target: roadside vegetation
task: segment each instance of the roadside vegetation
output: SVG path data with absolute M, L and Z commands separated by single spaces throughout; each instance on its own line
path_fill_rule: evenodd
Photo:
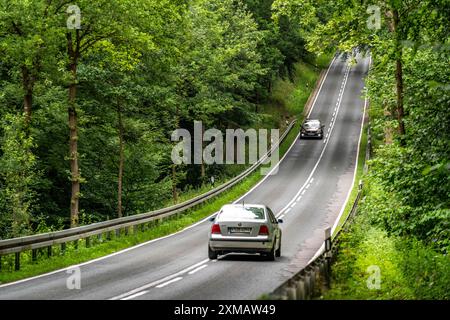
M 450 96 L 448 88 L 449 70 L 449 55 L 448 4 L 444 1 L 363 1 L 359 2 L 335 1 L 324 22 L 318 25 L 308 39 L 308 48 L 319 52 L 332 45 L 349 54 L 360 52 L 370 52 L 372 59 L 370 75 L 366 83 L 367 96 L 370 100 L 370 120 L 372 135 L 373 153 L 368 172 L 362 176 L 364 182 L 363 197 L 359 205 L 357 214 L 348 232 L 342 235 L 336 262 L 332 266 L 332 289 L 324 294 L 323 299 L 449 299 L 450 277 L 450 169 L 450 116 L 449 112 Z M 310 3 L 307 1 L 284 1 L 296 5 L 288 6 L 288 14 L 299 16 L 295 9 L 299 3 Z M 378 27 L 375 14 L 374 7 L 380 12 Z

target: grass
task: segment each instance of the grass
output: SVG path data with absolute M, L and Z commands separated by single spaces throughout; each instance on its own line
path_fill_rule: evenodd
M 372 225 L 362 211 L 352 224 L 350 232 L 345 233 L 339 248 L 338 256 L 332 267 L 332 288 L 323 294 L 322 299 L 393 300 L 420 299 L 450 299 L 450 293 L 448 289 L 450 285 L 450 257 L 439 253 L 416 239 L 390 235 L 381 227 Z M 379 272 L 379 286 L 375 287 L 375 279 L 374 266 Z
M 3 256 L 1 262 L 0 283 L 6 283 L 45 273 L 78 264 L 113 253 L 132 246 L 177 232 L 219 210 L 221 206 L 237 199 L 248 191 L 263 178 L 258 169 L 252 174 L 228 191 L 196 208 L 157 223 L 149 224 L 146 229 L 117 236 L 113 235 L 110 239 L 91 237 L 91 244 L 88 249 L 80 240 L 77 247 L 72 243 L 68 243 L 64 255 L 60 247 L 54 247 L 52 257 L 47 257 L 45 251 L 38 251 L 37 261 L 32 261 L 30 252 L 21 253 L 21 267 L 20 271 L 14 271 L 14 255 Z M 297 122 L 280 147 L 280 158 L 284 155 L 296 137 L 299 130 L 302 119 L 301 113 L 306 102 L 314 87 L 314 83 L 319 75 L 320 69 L 303 63 L 296 65 L 297 69 L 294 84 L 288 85 L 286 81 L 281 79 L 276 82 L 273 97 L 269 103 L 263 107 L 264 112 L 271 112 L 274 107 L 274 101 L 283 101 L 279 111 L 272 113 L 278 116 L 286 110 L 291 110 L 287 113 L 299 118 Z M 180 198 L 184 200 L 209 190 L 212 186 L 206 186 L 198 190 L 191 190 Z M 318 64 L 323 65 L 326 58 L 322 57 Z M 284 89 L 284 95 L 280 94 Z

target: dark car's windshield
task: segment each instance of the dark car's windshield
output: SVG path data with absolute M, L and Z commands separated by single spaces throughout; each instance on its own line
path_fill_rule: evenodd
M 308 128 L 315 129 L 320 127 L 320 122 L 318 121 L 309 121 L 304 124 L 304 127 L 308 129 L 310 129 Z
M 220 219 L 231 219 L 236 220 L 234 219 L 255 220 L 263 220 L 265 219 L 264 208 L 256 207 L 250 207 L 241 206 L 237 207 L 229 207 L 223 210 L 219 215 Z

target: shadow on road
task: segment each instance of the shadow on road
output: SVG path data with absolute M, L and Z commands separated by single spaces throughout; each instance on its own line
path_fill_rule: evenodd
M 258 254 L 230 253 L 232 254 L 228 254 L 221 256 L 219 256 L 218 261 L 238 261 L 259 262 L 265 262 L 269 263 L 280 262 L 285 262 L 289 260 L 287 258 L 282 256 L 278 258 L 277 257 L 275 261 L 268 261 L 267 258 Z

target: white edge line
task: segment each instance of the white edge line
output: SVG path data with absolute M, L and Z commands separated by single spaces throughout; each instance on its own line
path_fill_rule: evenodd
M 179 277 L 175 278 L 166 282 L 156 286 L 156 288 L 162 288 L 168 285 L 181 280 L 184 278 L 182 277 Z
M 206 259 L 202 261 L 189 267 L 174 274 L 165 277 L 159 280 L 157 280 L 153 282 L 142 286 L 127 292 L 111 298 L 107 300 L 118 300 L 136 293 L 158 285 L 162 283 L 166 282 L 172 279 L 180 276 L 198 267 L 203 264 L 207 263 L 210 259 Z
M 352 182 L 351 187 L 348 192 L 346 199 L 334 224 L 331 231 L 331 235 L 333 234 L 336 229 L 339 222 L 342 216 L 348 201 L 353 190 L 354 185 L 358 168 L 358 163 L 360 147 L 362 136 L 366 111 L 367 105 L 367 97 L 365 98 L 364 109 L 361 124 L 360 135 L 358 143 L 356 159 L 356 163 Z M 307 264 L 309 264 L 319 256 L 323 252 L 324 248 L 324 244 L 321 245 L 321 246 L 315 254 L 310 260 Z M 369 57 L 369 71 L 370 69 L 371 61 L 371 57 Z
M 313 104 L 311 108 L 308 113 L 307 117 L 308 119 L 313 110 L 316 102 L 320 94 L 322 88 L 326 80 L 328 74 L 330 70 L 338 55 L 335 55 L 330 64 L 323 79 L 316 96 L 313 102 Z

